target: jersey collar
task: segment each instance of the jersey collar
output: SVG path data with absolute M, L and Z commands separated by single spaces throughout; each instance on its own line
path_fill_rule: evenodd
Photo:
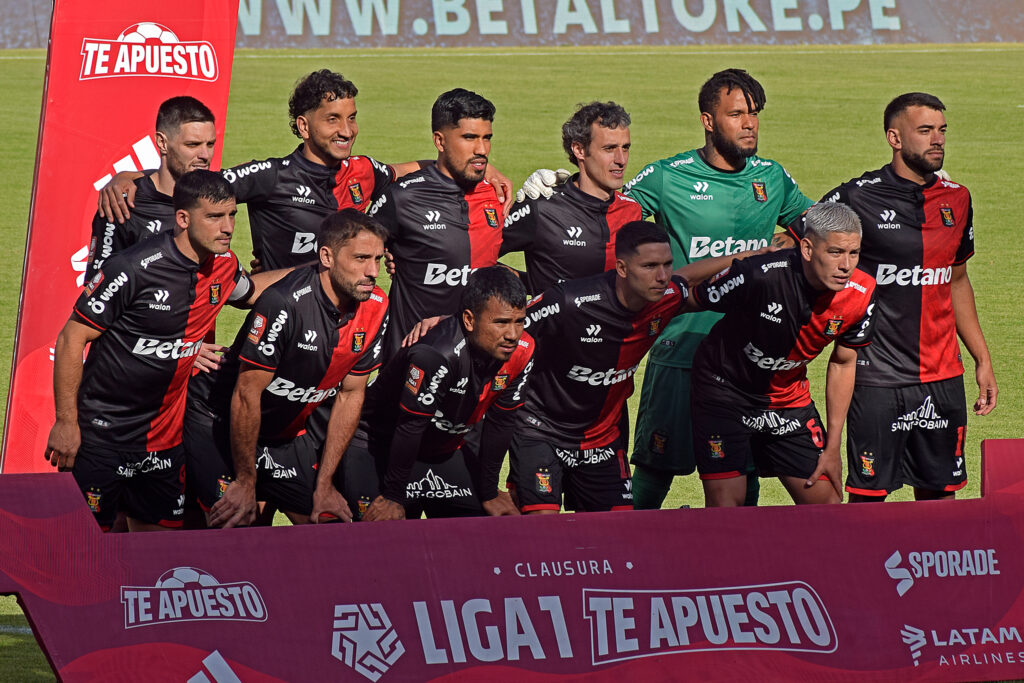
M 576 184 L 579 178 L 579 173 L 575 173 L 564 185 L 563 193 L 577 203 L 597 211 L 604 211 L 613 204 L 616 198 L 617 192 L 613 192 L 612 196 L 607 200 L 601 200 L 581 190 Z
M 313 264 L 308 267 L 304 282 L 309 285 L 313 291 L 315 300 L 330 320 L 336 320 L 341 327 L 347 324 L 355 315 L 358 310 L 359 303 L 354 301 L 350 302 L 352 304 L 347 311 L 340 311 L 330 299 L 324 289 L 319 276 L 319 264 Z
M 299 145 L 288 158 L 289 164 L 300 167 L 305 172 L 321 180 L 332 180 L 337 173 L 338 169 L 325 166 L 311 161 L 304 156 L 302 152 L 302 145 Z

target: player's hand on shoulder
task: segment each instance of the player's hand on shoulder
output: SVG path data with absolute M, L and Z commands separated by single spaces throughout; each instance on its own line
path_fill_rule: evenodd
M 81 444 L 81 437 L 79 428 L 76 422 L 69 422 L 57 420 L 50 432 L 44 456 L 52 466 L 57 467 L 58 471 L 70 471 L 73 467 L 77 452 Z
M 384 256 L 385 270 L 389 277 L 393 277 L 396 271 L 395 260 L 393 254 L 389 250 L 385 249 Z
M 340 521 L 350 523 L 354 520 L 351 510 L 345 498 L 330 484 L 323 486 L 317 486 L 313 495 L 313 507 L 310 517 L 310 522 L 314 524 Z
M 403 348 L 411 346 L 417 342 L 439 323 L 450 316 L 433 316 L 435 317 L 426 318 L 416 323 L 412 329 L 403 340 L 401 345 Z
M 397 502 L 386 499 L 382 496 L 378 496 L 371 504 L 363 516 L 363 521 L 382 521 L 401 520 L 405 519 L 405 511 L 403 506 Z
M 506 490 L 498 493 L 497 497 L 483 502 L 482 505 L 485 512 L 490 516 L 517 516 L 521 514 L 510 495 Z
M 130 218 L 129 207 L 134 208 L 134 198 L 137 190 L 134 180 L 143 175 L 142 173 L 125 171 L 119 173 L 100 190 L 97 205 L 98 211 L 102 217 L 108 221 L 115 221 L 122 224 Z
M 257 274 L 263 271 L 262 263 L 258 256 L 257 257 L 254 253 L 249 265 L 250 267 L 250 274 Z
M 194 362 L 194 367 L 200 371 L 207 373 L 219 369 L 224 360 L 222 355 L 229 347 L 203 342 Z
M 522 202 L 528 197 L 532 199 L 538 199 L 539 197 L 550 198 L 556 187 L 565 183 L 572 175 L 570 171 L 563 169 L 552 170 L 548 169 L 538 169 L 529 175 L 515 195 L 515 202 Z
M 236 480 L 231 482 L 220 499 L 211 509 L 207 520 L 210 527 L 231 528 L 237 526 L 248 526 L 256 520 L 258 509 L 254 491 L 255 484 L 249 484 Z
M 514 190 L 511 180 L 508 178 L 492 165 L 488 164 L 485 174 L 485 180 L 491 184 L 494 188 L 499 202 L 503 203 L 503 214 L 507 214 L 513 203 L 515 197 Z

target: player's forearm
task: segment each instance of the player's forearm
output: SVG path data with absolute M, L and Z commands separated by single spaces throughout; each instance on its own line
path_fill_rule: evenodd
M 467 464 L 471 467 L 471 474 L 481 500 L 486 501 L 497 497 L 500 471 L 514 433 L 514 411 L 508 411 L 492 406 L 482 428 L 479 459 L 475 466 L 467 460 Z
M 856 372 L 856 352 L 846 348 L 853 356 L 837 360 L 835 353 L 829 361 L 826 372 L 826 446 L 838 447 L 841 437 L 842 429 L 847 417 L 855 384 Z
M 252 305 L 266 289 L 294 270 L 293 266 L 280 269 L 251 274 L 249 276 L 252 286 L 252 290 L 247 298 L 242 305 Z
M 254 485 L 256 478 L 256 450 L 261 420 L 259 395 L 253 396 L 236 388 L 232 398 L 231 406 L 230 439 L 236 480 L 247 485 Z
M 358 424 L 365 394 L 363 390 L 357 391 L 344 391 L 338 394 L 331 413 L 321 461 L 318 468 L 317 487 L 333 486 L 333 477 L 348 446 Z
M 399 419 L 388 455 L 388 461 L 385 475 L 381 483 L 380 493 L 384 498 L 404 505 L 406 497 L 406 489 L 410 475 L 420 449 L 424 431 L 430 419 L 410 415 Z
M 416 172 L 433 164 L 433 160 L 424 160 L 420 161 L 414 161 L 389 164 L 393 170 L 396 178 L 400 178 L 411 173 Z
M 965 266 L 960 266 L 965 269 L 959 275 L 955 273 L 951 285 L 951 295 L 957 333 L 974 360 L 976 364 L 990 364 L 991 360 L 989 350 L 980 325 L 973 288 L 967 275 Z
M 78 424 L 77 399 L 83 372 L 83 356 L 85 344 L 69 338 L 64 331 L 58 336 L 54 349 L 54 393 L 56 421 L 71 424 Z

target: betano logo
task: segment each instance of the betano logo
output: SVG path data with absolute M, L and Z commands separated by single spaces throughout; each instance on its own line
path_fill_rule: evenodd
M 81 51 L 83 58 L 80 73 L 80 80 L 128 76 L 160 76 L 205 81 L 216 81 L 219 73 L 217 56 L 213 46 L 207 41 L 181 41 L 174 32 L 163 25 L 151 22 L 141 22 L 127 27 L 114 39 L 84 38 Z
M 240 582 L 222 583 L 206 571 L 191 567 L 176 567 L 163 573 L 153 586 L 121 586 L 121 601 L 125 608 L 124 621 L 126 629 L 165 623 L 192 621 L 247 621 L 262 622 L 267 620 L 267 608 L 260 593 L 251 582 Z

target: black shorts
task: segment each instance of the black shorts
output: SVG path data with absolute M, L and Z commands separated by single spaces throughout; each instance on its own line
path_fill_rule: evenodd
M 97 521 L 105 531 L 113 525 L 118 512 L 124 511 L 128 517 L 144 523 L 155 524 L 170 528 L 182 527 L 184 511 L 185 453 L 182 445 L 158 452 L 134 452 L 114 450 L 81 444 L 72 471 L 73 475 Z
M 694 447 L 699 475 L 702 480 L 738 477 L 748 472 L 748 462 L 752 459 L 758 475 L 762 477 L 790 476 L 804 478 L 813 474 L 825 443 L 825 432 L 819 415 L 813 403 L 797 408 L 770 409 L 737 403 L 728 405 L 695 400 L 691 406 Z
M 480 516 L 485 514 L 471 479 L 465 460 L 466 456 L 461 448 L 442 462 L 427 463 L 418 461 L 414 464 L 406 490 L 406 519 L 417 519 L 425 515 L 429 518 Z M 355 520 L 360 520 L 372 502 L 379 494 L 379 482 L 383 478 L 385 458 L 375 458 L 365 438 L 357 434 L 353 439 L 342 460 L 342 493 L 352 511 Z
M 897 388 L 856 386 L 848 415 L 847 436 L 848 474 L 845 491 L 868 496 L 884 496 L 905 484 L 931 491 L 954 492 L 967 485 L 967 473 L 963 446 L 965 441 L 967 414 L 963 377 L 958 377 L 936 382 Z
M 279 510 L 307 515 L 311 514 L 321 447 L 319 439 L 307 432 L 293 439 L 277 444 L 257 444 L 256 467 L 257 471 L 256 500 L 267 502 Z M 188 461 L 187 475 L 189 496 L 195 496 L 204 510 L 208 510 L 217 502 L 234 478 L 234 468 L 231 453 L 228 419 L 214 418 L 199 411 L 187 410 L 184 423 L 184 437 Z
M 561 509 L 564 495 L 564 508 L 571 510 L 589 512 L 633 509 L 631 474 L 626 454 L 626 432 L 622 431 L 617 439 L 604 447 L 588 449 L 563 448 L 546 441 L 517 434 L 513 439 L 510 449 L 509 489 L 514 492 L 520 509 L 524 512 Z

